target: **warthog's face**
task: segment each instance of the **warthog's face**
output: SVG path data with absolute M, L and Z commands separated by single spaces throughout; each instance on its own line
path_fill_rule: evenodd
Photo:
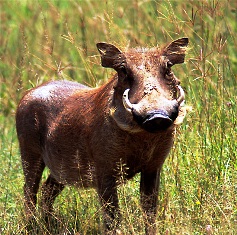
M 149 49 L 145 48 L 131 49 L 123 53 L 113 45 L 104 43 L 98 43 L 97 46 L 101 55 L 103 66 L 113 68 L 118 72 L 118 81 L 115 87 L 113 106 L 113 116 L 121 128 L 132 131 L 145 130 L 149 132 L 156 132 L 168 129 L 175 121 L 179 114 L 180 108 L 184 102 L 184 92 L 180 85 L 178 80 L 170 69 L 175 64 L 183 63 L 188 42 L 188 38 L 182 38 L 173 42 L 163 49 L 153 48 Z

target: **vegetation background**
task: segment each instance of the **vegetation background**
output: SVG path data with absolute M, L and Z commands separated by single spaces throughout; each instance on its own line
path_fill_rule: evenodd
M 198 1 L 146 1 L 141 0 L 119 1 L 85 1 L 15 0 L 8 1 L 0 0 L 0 7 L 0 175 L 0 234 L 26 234 L 23 207 L 23 177 L 16 135 L 14 115 L 17 104 L 25 91 L 45 81 L 65 78 L 94 86 L 98 86 L 107 80 L 114 72 L 100 67 L 100 60 L 95 44 L 101 41 L 113 43 L 122 49 L 135 46 L 151 47 L 164 44 L 181 37 L 189 37 L 190 45 L 185 64 L 174 67 L 175 72 L 186 91 L 186 102 L 192 109 L 178 132 L 174 147 L 163 168 L 162 175 L 157 222 L 160 234 L 237 234 L 237 117 L 236 94 L 237 80 L 237 1 L 208 0 Z M 66 188 L 55 202 L 55 219 L 57 223 L 48 231 L 39 216 L 32 234 L 103 234 L 102 229 L 101 209 L 95 191 L 70 188 Z M 144 234 L 139 203 L 139 176 L 119 188 L 121 208 L 123 216 L 122 227 L 124 234 Z

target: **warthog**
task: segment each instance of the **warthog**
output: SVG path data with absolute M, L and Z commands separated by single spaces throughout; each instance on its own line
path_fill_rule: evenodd
M 181 38 L 162 48 L 141 48 L 129 49 L 124 53 L 113 45 L 106 43 L 98 43 L 97 47 L 101 56 L 102 66 L 112 68 L 117 72 L 107 83 L 97 88 L 91 88 L 71 81 L 55 81 L 46 83 L 29 91 L 20 102 L 16 114 L 16 124 L 25 179 L 24 191 L 26 214 L 31 216 L 35 210 L 37 194 L 43 170 L 47 166 L 51 172 L 42 188 L 42 201 L 41 205 L 44 211 L 51 212 L 53 202 L 66 185 L 74 185 L 80 187 L 95 187 L 104 209 L 104 217 L 106 233 L 118 231 L 119 211 L 117 189 L 121 175 L 118 165 L 124 166 L 123 178 L 129 179 L 141 172 L 140 186 L 141 204 L 144 214 L 145 233 L 150 235 L 156 233 L 155 220 L 156 216 L 160 173 L 162 165 L 172 146 L 175 128 L 183 119 L 184 90 L 180 87 L 180 83 L 171 70 L 172 65 L 183 63 L 188 42 L 188 38 Z

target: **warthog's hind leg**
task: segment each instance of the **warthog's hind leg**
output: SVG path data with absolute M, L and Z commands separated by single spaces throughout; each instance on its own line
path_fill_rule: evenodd
M 33 217 L 35 213 L 37 200 L 37 194 L 39 187 L 39 185 L 45 165 L 42 159 L 41 158 L 40 154 L 35 154 L 31 153 L 27 154 L 22 151 L 21 156 L 22 154 L 22 162 L 24 174 L 25 178 L 24 191 L 25 209 L 27 218 L 29 219 Z
M 55 199 L 60 193 L 63 190 L 64 186 L 64 185 L 60 183 L 51 176 L 53 175 L 49 175 L 47 179 L 42 186 L 42 193 L 41 204 L 41 208 L 46 217 L 52 212 L 53 208 L 53 203 Z
M 119 225 L 120 215 L 119 211 L 118 198 L 116 184 L 116 179 L 112 176 L 108 177 L 100 177 L 98 180 L 98 194 L 100 198 L 101 203 L 103 207 L 105 227 L 106 229 L 106 234 L 120 234 L 116 231 L 119 231 L 118 227 Z

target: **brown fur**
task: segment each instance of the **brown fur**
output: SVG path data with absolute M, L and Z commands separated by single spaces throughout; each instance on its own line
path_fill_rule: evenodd
M 173 42 L 162 50 L 156 48 L 150 49 L 131 49 L 124 53 L 111 44 L 101 43 L 97 44 L 100 53 L 103 67 L 112 67 L 118 72 L 109 82 L 98 88 L 89 88 L 77 83 L 66 81 L 49 82 L 29 91 L 22 99 L 19 104 L 16 115 L 16 123 L 25 178 L 25 184 L 24 188 L 26 211 L 28 215 L 34 213 L 36 202 L 36 197 L 43 170 L 47 166 L 50 170 L 50 174 L 42 189 L 42 207 L 49 213 L 52 209 L 52 204 L 56 196 L 61 192 L 65 185 L 75 185 L 81 187 L 96 187 L 101 202 L 105 208 L 104 215 L 107 232 L 112 230 L 117 226 L 115 218 L 119 215 L 118 207 L 117 186 L 121 172 L 118 171 L 119 165 L 124 165 L 124 177 L 129 179 L 141 171 L 141 204 L 143 208 L 147 234 L 156 234 L 155 221 L 160 172 L 162 165 L 172 146 L 175 127 L 175 122 L 181 114 L 181 108 L 176 103 L 177 91 L 176 87 L 179 82 L 169 68 L 174 64 L 184 62 L 185 49 L 188 43 L 188 39 L 184 38 Z M 173 123 L 165 128 L 158 122 L 164 118 L 148 122 L 148 126 L 143 125 L 149 113 L 154 111 L 168 114 Z M 136 107 L 132 114 L 125 110 L 122 100 L 123 92 L 129 87 L 129 99 Z

